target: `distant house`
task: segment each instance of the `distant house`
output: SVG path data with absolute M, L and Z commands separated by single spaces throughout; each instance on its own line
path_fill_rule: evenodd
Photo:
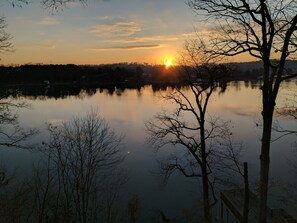
M 244 196 L 243 190 L 229 190 L 227 191 L 221 192 L 220 199 L 221 197 L 221 223 L 242 223 L 243 204 Z M 297 223 L 297 220 L 289 214 L 283 209 L 271 209 L 267 206 L 267 223 Z M 258 215 L 258 200 L 256 195 L 250 192 L 250 198 L 249 219 L 249 223 L 256 223 Z

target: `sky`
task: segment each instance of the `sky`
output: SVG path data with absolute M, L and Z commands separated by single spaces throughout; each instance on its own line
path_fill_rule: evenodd
M 183 47 L 185 40 L 193 37 L 198 21 L 197 17 L 186 4 L 184 0 L 88 0 L 86 5 L 77 2 L 69 4 L 66 9 L 53 14 L 43 9 L 39 1 L 35 1 L 22 7 L 13 7 L 8 3 L 1 3 L 0 8 L 1 16 L 5 16 L 7 20 L 7 32 L 13 36 L 12 42 L 14 46 L 14 52 L 0 55 L 1 59 L 0 63 L 7 65 L 14 64 L 40 63 L 47 64 L 100 64 L 124 62 L 133 62 L 155 64 L 162 64 L 165 58 L 177 58 Z

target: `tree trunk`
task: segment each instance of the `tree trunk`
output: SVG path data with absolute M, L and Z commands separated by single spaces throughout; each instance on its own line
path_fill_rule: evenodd
M 202 175 L 203 193 L 203 198 L 204 218 L 204 223 L 210 223 L 212 222 L 211 211 L 209 196 L 209 185 L 208 178 L 207 159 L 206 147 L 205 130 L 204 125 L 205 121 L 204 116 L 205 113 L 201 111 L 200 110 L 201 117 L 200 128 L 201 148 L 201 171 Z
M 209 198 L 209 186 L 208 179 L 207 166 L 205 162 L 203 162 L 202 165 L 202 174 L 203 192 L 203 197 L 204 219 L 204 223 L 210 223 L 212 222 L 211 217 L 210 203 Z
M 244 201 L 243 218 L 243 223 L 248 223 L 249 204 L 249 189 L 248 172 L 248 166 L 247 162 L 244 162 Z
M 273 116 L 274 108 L 274 101 L 271 103 L 263 103 L 263 110 L 262 114 L 263 118 L 263 125 L 262 140 L 261 145 L 260 166 L 260 175 L 259 202 L 259 216 L 258 223 L 266 223 L 267 207 L 267 199 L 268 189 L 269 175 L 270 153 L 271 132 Z

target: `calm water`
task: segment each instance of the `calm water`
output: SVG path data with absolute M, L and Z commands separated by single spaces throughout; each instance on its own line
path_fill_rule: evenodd
M 123 204 L 134 195 L 139 195 L 141 208 L 144 213 L 153 212 L 157 210 L 162 210 L 169 216 L 181 215 L 183 209 L 194 209 L 201 190 L 196 180 L 189 180 L 178 174 L 173 175 L 165 187 L 161 187 L 161 181 L 151 173 L 156 167 L 156 163 L 153 150 L 145 143 L 146 133 L 144 123 L 152 118 L 155 114 L 163 109 L 170 110 L 175 106 L 167 103 L 158 97 L 170 90 L 169 88 L 163 91 L 154 92 L 151 86 L 146 86 L 139 90 L 127 89 L 123 91 L 117 90 L 111 94 L 106 90 L 98 90 L 91 96 L 83 91 L 77 96 L 67 96 L 62 98 L 34 97 L 23 97 L 18 100 L 25 100 L 31 105 L 30 109 L 19 109 L 19 115 L 20 124 L 26 128 L 40 128 L 40 134 L 33 139 L 38 144 L 47 140 L 48 136 L 46 129 L 46 123 L 52 123 L 57 124 L 69 120 L 74 116 L 86 114 L 91 108 L 98 110 L 99 114 L 107 120 L 117 133 L 125 135 L 124 148 L 127 157 L 124 164 L 130 179 L 123 191 L 122 200 Z M 258 177 L 259 167 L 259 154 L 261 130 L 257 125 L 261 122 L 261 93 L 257 84 L 240 82 L 238 83 L 230 83 L 224 93 L 217 91 L 213 94 L 209 107 L 209 115 L 216 115 L 225 120 L 230 120 L 234 128 L 233 132 L 237 139 L 241 140 L 246 148 L 243 159 L 249 162 L 251 180 L 256 181 Z M 290 178 L 288 160 L 293 159 L 294 149 L 293 144 L 296 138 L 289 136 L 272 143 L 271 162 L 271 175 L 280 184 L 287 182 Z M 39 159 L 37 153 L 30 151 L 22 151 L 14 149 L 1 149 L 0 163 L 10 171 L 17 167 L 19 172 L 30 173 L 31 163 Z M 296 88 L 297 83 L 294 81 L 283 84 L 278 101 L 278 107 L 287 103 L 287 98 L 291 97 L 292 89 Z M 297 128 L 296 121 L 279 117 L 278 120 L 281 125 L 287 128 Z M 190 95 L 189 91 L 185 89 L 185 93 Z M 278 203 L 272 202 L 276 207 Z

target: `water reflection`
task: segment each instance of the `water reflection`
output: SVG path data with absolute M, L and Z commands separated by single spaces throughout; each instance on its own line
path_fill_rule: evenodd
M 73 96 L 81 98 L 88 97 L 95 95 L 97 92 L 112 95 L 117 94 L 115 95 L 120 96 L 126 91 L 136 90 L 139 96 L 141 96 L 143 91 L 148 88 L 146 86 L 151 86 L 151 90 L 155 93 L 176 87 L 186 89 L 186 90 L 190 87 L 182 84 L 178 85 L 177 84 L 171 85 L 167 83 L 157 83 L 152 85 L 141 85 L 136 86 L 127 84 L 109 85 L 88 85 L 86 86 L 74 84 L 75 85 L 64 85 L 60 84 L 52 85 L 36 85 L 32 86 L 28 85 L 1 86 L 3 91 L 6 93 L 18 91 L 18 96 L 22 96 L 28 99 L 33 100 L 44 100 L 53 98 L 56 99 L 61 99 Z M 220 93 L 224 93 L 228 88 L 232 88 L 233 90 L 240 91 L 242 87 L 247 88 L 253 89 L 257 89 L 261 86 L 261 82 L 256 80 L 248 80 L 244 81 L 220 82 L 217 83 L 219 87 L 218 90 Z M 293 82 L 286 82 L 286 84 L 292 84 Z M 16 97 L 16 94 L 11 96 Z
M 38 87 L 21 87 L 21 94 L 13 100 L 26 100 L 31 106 L 31 110 L 20 110 L 19 123 L 25 128 L 38 127 L 42 133 L 33 141 L 39 144 L 43 141 L 49 141 L 45 123 L 59 124 L 64 121 L 71 120 L 73 116 L 86 114 L 90 107 L 94 108 L 115 128 L 117 133 L 125 135 L 124 143 L 126 158 L 123 165 L 127 170 L 130 179 L 123 188 L 122 199 L 119 204 L 128 214 L 128 204 L 131 199 L 131 206 L 139 206 L 141 217 L 137 220 L 144 223 L 148 219 L 158 219 L 163 211 L 166 218 L 171 219 L 177 216 L 181 216 L 185 213 L 191 213 L 199 208 L 199 183 L 176 175 L 170 180 L 165 188 L 160 188 L 159 182 L 149 172 L 156 167 L 153 151 L 145 142 L 146 135 L 143 123 L 149 119 L 163 108 L 170 111 L 175 106 L 159 99 L 159 95 L 171 90 L 170 86 L 164 85 L 134 87 L 125 86 L 115 86 L 105 87 L 95 86 L 91 87 L 63 86 L 52 86 L 46 89 L 42 86 Z M 258 163 L 260 140 L 260 122 L 261 101 L 260 82 L 232 82 L 222 85 L 210 102 L 209 113 L 218 115 L 225 120 L 231 120 L 234 127 L 233 133 L 242 141 L 247 150 L 243 157 L 249 162 L 251 180 L 256 182 L 259 170 Z M 295 140 L 294 136 L 282 139 L 272 144 L 271 165 L 271 176 L 285 183 L 290 177 L 287 159 L 291 157 L 293 149 L 291 146 Z M 37 162 L 41 159 L 38 154 L 26 151 L 1 149 L 1 163 L 6 166 L 8 174 L 13 174 L 15 166 L 19 166 L 20 175 L 31 174 L 32 161 Z M 283 83 L 281 96 L 278 100 L 278 105 L 284 104 L 285 96 L 292 89 L 296 88 L 296 81 Z M 295 122 L 286 118 L 279 118 L 280 123 L 285 127 L 297 128 Z M 15 88 L 6 87 L 6 91 L 10 91 Z M 187 87 L 182 88 L 187 94 Z M 16 188 L 22 184 L 15 183 Z

